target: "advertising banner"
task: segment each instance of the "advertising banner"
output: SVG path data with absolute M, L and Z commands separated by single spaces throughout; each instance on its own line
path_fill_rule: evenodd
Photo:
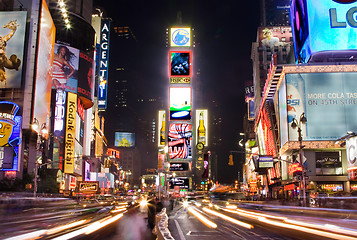
M 170 124 L 168 135 L 168 137 L 169 155 L 170 159 L 185 159 L 192 158 L 192 125 L 190 124 Z
M 189 77 L 170 77 L 170 84 L 190 84 L 191 82 L 191 78 Z
M 204 166 L 204 170 L 202 176 L 202 178 L 208 178 L 209 176 L 209 154 L 205 153 L 204 156 L 204 162 L 203 160 Z
M 92 194 L 99 193 L 100 191 L 99 186 L 99 182 L 97 181 L 80 181 L 82 182 L 78 182 L 78 189 L 80 193 L 85 194 Z
M 170 166 L 169 171 L 186 171 L 190 170 L 189 163 L 187 162 L 170 162 Z
M 10 102 L 2 101 L 0 104 L 0 133 L 3 135 L 0 139 L 0 169 L 4 171 L 8 171 L 12 170 L 17 171 L 18 169 L 18 156 L 19 146 L 21 142 L 20 134 L 21 128 L 21 122 L 22 116 L 16 116 L 19 108 L 17 104 Z
M 317 152 L 315 153 L 316 165 L 316 175 L 341 175 L 342 173 L 342 163 L 339 152 Z
M 165 154 L 159 153 L 158 156 L 158 170 L 164 170 L 164 164 L 165 158 Z
M 69 92 L 67 98 L 67 106 L 66 125 L 65 146 L 65 160 L 64 173 L 73 174 L 74 172 L 75 164 L 74 160 L 75 156 L 75 139 L 76 119 L 77 99 L 77 95 Z
M 189 27 L 183 28 L 179 28 L 175 27 L 170 29 L 170 46 L 173 47 L 190 47 L 191 45 L 191 30 Z
M 350 170 L 357 170 L 357 137 L 351 137 L 346 140 L 346 145 L 347 163 L 347 169 Z
M 196 125 L 195 123 L 196 129 L 196 134 L 197 132 L 196 139 L 196 145 L 200 142 L 204 144 L 204 146 L 208 146 L 208 110 L 204 109 L 197 109 L 196 112 Z
M 293 31 L 296 59 L 300 59 L 304 62 L 309 62 L 310 56 L 317 52 L 341 50 L 356 50 L 357 48 L 356 40 L 357 30 L 357 22 L 355 18 L 356 8 L 356 1 L 330 0 L 322 0 L 318 1 L 314 0 L 293 0 L 291 6 L 291 19 Z
M 94 65 L 95 63 L 93 57 L 93 52 L 89 54 L 84 53 L 80 51 L 79 58 L 78 83 L 77 92 L 83 103 L 85 109 L 89 108 L 93 106 L 94 88 L 94 76 L 95 78 L 94 71 Z
M 107 96 L 108 78 L 109 56 L 109 50 L 110 28 L 110 20 L 108 19 L 102 19 L 101 26 L 101 36 L 99 60 L 99 77 L 98 98 L 98 108 L 103 110 L 106 109 L 107 103 Z
M 78 81 L 79 58 L 80 52 L 78 49 L 71 47 L 67 45 L 56 43 L 55 46 L 53 61 L 52 87 L 52 88 L 57 89 L 64 90 L 70 92 L 77 93 Z
M 123 132 L 115 132 L 115 146 L 118 147 L 135 147 L 135 133 Z
M 290 26 L 276 26 L 272 27 L 259 27 L 258 30 L 258 38 L 259 46 L 270 47 L 270 48 L 277 47 L 286 47 L 287 49 L 286 55 L 287 54 L 288 56 L 290 49 L 290 44 L 291 46 L 290 38 L 292 37 L 291 28 Z
M 0 88 L 21 88 L 22 73 L 23 67 L 24 57 L 23 59 L 24 50 L 26 26 L 26 22 L 27 12 L 23 11 L 8 11 L 4 12 L 0 12 L 0 24 L 2 27 L 0 30 L 1 42 L 0 51 L 3 55 L 2 56 L 2 62 L 0 72 Z
M 297 129 L 292 129 L 291 124 L 294 118 L 299 120 L 302 113 L 305 113 L 307 120 L 306 124 L 301 124 L 301 127 L 303 140 L 313 141 L 314 140 L 335 140 L 345 135 L 347 131 L 353 131 L 357 132 L 357 122 L 354 120 L 357 119 L 357 82 L 355 81 L 357 73 L 353 72 L 335 72 L 331 73 L 312 73 L 290 74 L 285 74 L 286 84 L 286 92 L 288 132 L 290 141 L 297 141 L 298 137 Z
M 188 177 L 178 177 L 174 178 L 170 178 L 169 183 L 169 185 L 170 189 L 174 189 L 175 186 L 179 187 L 181 189 L 188 189 L 189 187 L 189 183 L 190 181 Z
M 158 146 L 160 147 L 165 146 L 166 140 L 166 111 L 162 110 L 160 110 L 158 114 L 158 133 Z
M 169 60 L 170 58 L 169 64 L 170 62 L 169 69 L 169 76 L 172 77 L 191 77 L 192 67 L 191 65 L 192 61 L 192 51 L 169 51 Z
M 191 98 L 191 88 L 189 87 L 184 87 L 180 88 L 176 87 L 170 87 L 169 92 L 170 90 L 170 120 L 191 120 L 191 103 L 192 105 Z
M 40 20 L 39 31 L 39 35 L 37 53 L 36 75 L 35 84 L 35 93 L 34 102 L 33 117 L 37 119 L 40 124 L 45 123 L 48 125 L 49 121 L 51 94 L 52 65 L 54 56 L 54 47 L 56 30 L 51 15 L 49 11 L 45 0 L 42 0 L 41 16 Z

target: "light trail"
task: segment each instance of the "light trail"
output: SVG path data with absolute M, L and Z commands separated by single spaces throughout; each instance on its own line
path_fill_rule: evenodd
M 213 228 L 217 228 L 217 224 L 216 224 L 213 222 L 209 220 L 200 213 L 196 211 L 196 210 L 191 207 L 188 207 L 187 210 L 192 214 L 199 220 L 204 224 L 209 227 Z
M 239 221 L 235 219 L 225 215 L 209 209 L 205 207 L 204 206 L 203 211 L 204 211 L 221 218 L 226 220 L 230 222 L 246 228 L 250 229 L 254 228 L 253 225 L 243 222 Z
M 69 229 L 77 226 L 82 225 L 90 221 L 88 220 L 79 220 L 81 221 L 72 222 L 74 223 L 67 224 L 50 229 L 46 231 L 46 234 L 49 235 L 57 233 L 61 231 Z
M 119 219 L 123 216 L 123 213 L 113 216 L 105 218 L 97 221 L 83 228 L 77 230 L 58 237 L 53 239 L 54 240 L 66 240 L 71 239 L 75 237 L 77 237 L 82 234 L 86 234 L 87 235 L 92 233 L 102 228 Z
M 344 229 L 338 226 L 333 225 L 329 224 L 320 225 L 318 224 L 303 222 L 295 220 L 290 220 L 288 219 L 284 221 L 287 223 L 288 223 L 305 227 L 311 227 L 323 230 L 326 230 L 327 227 L 329 231 L 331 231 L 344 234 L 352 235 L 357 237 L 357 233 L 356 231 Z
M 259 219 L 258 220 L 266 224 L 268 224 L 284 228 L 291 229 L 299 231 L 304 232 L 311 234 L 313 234 L 324 237 L 329 238 L 343 240 L 357 240 L 355 239 L 357 238 L 344 235 L 318 230 L 311 228 L 299 226 L 287 223 L 278 222 L 276 221 L 270 220 L 264 217 L 259 217 Z

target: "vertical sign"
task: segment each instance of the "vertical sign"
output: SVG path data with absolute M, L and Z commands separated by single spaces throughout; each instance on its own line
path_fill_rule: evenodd
M 109 52 L 109 47 L 110 25 L 110 20 L 106 19 L 102 19 L 101 30 L 100 56 L 99 57 L 99 76 L 98 97 L 98 108 L 102 110 L 106 110 L 107 100 L 107 94 L 108 78 L 108 74 Z
M 164 110 L 160 110 L 158 114 L 158 146 L 161 147 L 165 146 L 166 140 L 166 111 Z
M 77 99 L 77 95 L 72 93 L 68 92 L 67 103 L 66 127 L 65 146 L 65 164 L 64 173 L 74 173 L 74 167 L 75 147 L 75 137 L 76 119 Z
M 204 109 L 197 109 L 196 112 L 196 134 L 197 132 L 196 139 L 196 144 L 200 142 L 204 144 L 204 146 L 208 146 L 208 110 Z

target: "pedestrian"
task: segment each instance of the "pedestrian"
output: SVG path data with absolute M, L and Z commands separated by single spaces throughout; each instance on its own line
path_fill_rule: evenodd
M 157 210 L 156 207 L 156 203 L 154 198 L 153 198 L 149 200 L 148 204 L 147 208 L 148 206 L 148 225 L 150 229 L 153 229 L 155 225 L 155 219 Z
M 143 217 L 138 214 L 138 206 L 136 205 L 131 206 L 128 211 L 122 218 L 119 222 L 119 229 L 120 239 L 123 240 L 142 240 L 147 239 L 148 231 L 147 226 Z

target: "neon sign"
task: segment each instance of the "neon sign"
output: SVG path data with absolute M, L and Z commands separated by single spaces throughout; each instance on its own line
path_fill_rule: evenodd
M 294 163 L 289 166 L 288 167 L 288 171 L 290 175 L 294 174 L 295 173 L 302 172 L 303 170 L 302 166 L 298 163 Z

